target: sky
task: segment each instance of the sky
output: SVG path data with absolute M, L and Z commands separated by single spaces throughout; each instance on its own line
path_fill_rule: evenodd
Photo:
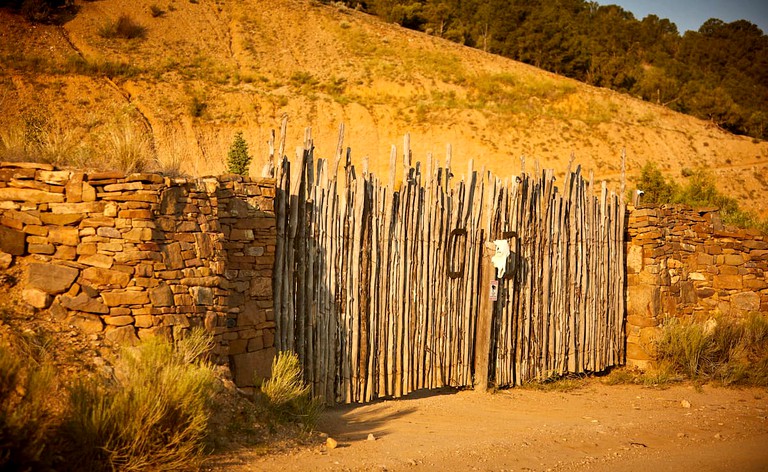
M 768 1 L 764 0 L 597 0 L 600 5 L 616 4 L 628 11 L 632 12 L 636 19 L 640 20 L 649 14 L 655 14 L 661 18 L 667 18 L 677 25 L 678 30 L 681 35 L 688 30 L 697 31 L 704 22 L 711 18 L 718 18 L 727 23 L 741 19 L 745 19 L 758 26 L 764 33 L 768 35 Z

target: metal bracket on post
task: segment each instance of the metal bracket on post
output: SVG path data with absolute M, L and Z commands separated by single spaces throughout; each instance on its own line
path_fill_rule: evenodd
M 459 238 L 463 238 L 463 243 L 465 246 L 467 239 L 467 232 L 465 229 L 457 228 L 452 230 L 449 236 L 448 249 L 447 253 L 448 261 L 448 269 L 447 274 L 449 278 L 454 279 L 462 277 L 464 273 L 466 258 L 464 247 L 461 247 L 460 254 L 462 254 L 462 258 L 458 268 L 454 265 L 457 259 L 457 242 Z

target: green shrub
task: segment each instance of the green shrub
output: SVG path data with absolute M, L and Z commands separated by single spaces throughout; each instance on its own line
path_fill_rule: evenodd
M 296 89 L 306 94 L 312 92 L 316 91 L 319 87 L 320 81 L 316 78 L 309 72 L 296 72 L 290 77 L 289 81 L 290 85 Z
M 242 132 L 237 132 L 228 152 L 227 161 L 227 173 L 248 176 L 251 157 L 248 153 L 248 147 L 243 137 Z
M 99 35 L 108 39 L 114 38 L 131 39 L 142 39 L 146 37 L 147 31 L 146 27 L 139 24 L 131 17 L 128 15 L 122 14 L 116 21 L 112 21 L 105 24 L 99 29 Z
M 713 206 L 719 208 L 723 222 L 746 228 L 754 228 L 768 235 L 768 220 L 760 218 L 751 212 L 742 210 L 736 199 L 724 195 L 717 190 L 714 176 L 705 169 L 690 170 L 686 168 L 681 172 L 689 181 L 683 186 L 679 186 L 666 177 L 654 164 L 649 162 L 642 167 L 640 177 L 635 188 L 645 191 L 641 202 L 652 204 L 668 204 L 672 203 L 688 205 L 694 207 L 706 207 Z
M 644 192 L 642 199 L 643 203 L 657 204 L 672 203 L 677 191 L 677 186 L 665 177 L 661 171 L 654 164 L 649 162 L 642 167 L 640 178 L 637 183 L 636 188 Z
M 261 389 L 270 409 L 277 418 L 281 420 L 301 423 L 308 429 L 312 429 L 316 423 L 322 410 L 322 401 L 318 398 L 312 397 L 310 386 L 304 383 L 299 358 L 294 352 L 282 351 L 273 360 L 271 378 L 264 382 Z
M 177 470 L 193 466 L 200 461 L 211 410 L 209 402 L 216 385 L 214 370 L 202 357 L 212 346 L 212 339 L 200 329 L 196 329 L 186 338 L 174 346 L 160 337 L 150 338 L 134 348 L 126 348 L 114 366 L 115 376 L 111 382 L 82 382 L 71 390 L 72 413 L 63 426 L 72 451 L 71 468 L 85 470 Z
M 28 20 L 32 22 L 45 22 L 49 20 L 52 13 L 51 6 L 45 0 L 23 0 L 21 8 L 21 14 Z
M 739 207 L 738 200 L 722 194 L 716 188 L 714 176 L 707 169 L 698 169 L 690 175 L 687 185 L 679 188 L 672 202 L 686 204 L 694 207 L 715 206 L 719 208 L 723 222 L 738 226 L 758 229 L 764 233 L 768 233 L 768 220 L 762 220 L 754 214 Z

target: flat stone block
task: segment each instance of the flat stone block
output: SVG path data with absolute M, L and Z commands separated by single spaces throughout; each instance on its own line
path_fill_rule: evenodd
M 94 254 L 90 255 L 84 255 L 79 258 L 78 262 L 85 265 L 107 269 L 111 268 L 114 263 L 113 257 L 101 254 Z
M 0 270 L 5 270 L 9 268 L 10 268 L 13 263 L 13 257 L 11 254 L 0 251 Z
M 103 292 L 102 296 L 107 306 L 138 305 L 149 303 L 149 297 L 147 292 L 143 291 L 113 291 L 111 292 Z
M 132 326 L 122 326 L 118 327 L 109 327 L 105 333 L 106 339 L 112 343 L 124 345 L 135 345 L 139 340 L 136 334 L 136 329 Z
M 109 308 L 99 300 L 95 298 L 91 298 L 87 293 L 83 292 L 74 297 L 62 296 L 60 301 L 62 306 L 70 310 L 98 314 L 106 314 L 110 312 Z
M 25 255 L 26 235 L 24 232 L 0 226 L 0 251 L 13 255 Z
M 129 315 L 119 315 L 117 316 L 104 316 L 103 321 L 109 326 L 122 326 L 129 325 L 134 323 L 134 317 Z
M 634 315 L 646 318 L 653 318 L 658 316 L 661 311 L 661 302 L 660 289 L 658 286 L 646 285 L 632 286 L 627 288 L 627 315 Z
M 85 313 L 75 313 L 68 318 L 66 322 L 75 326 L 85 334 L 93 334 L 102 332 L 104 326 L 99 316 Z
M 742 292 L 731 295 L 731 309 L 746 311 L 759 311 L 760 307 L 760 296 L 754 292 Z
M 25 302 L 34 308 L 43 309 L 47 308 L 51 303 L 52 299 L 51 295 L 42 290 L 35 288 L 29 288 L 22 291 L 22 297 Z
M 14 201 L 32 203 L 53 203 L 64 202 L 65 198 L 64 194 L 48 192 L 41 190 L 20 188 L 8 187 L 0 188 L 0 200 Z
M 78 269 L 53 264 L 35 263 L 29 264 L 28 279 L 28 286 L 39 289 L 50 294 L 57 294 L 62 293 L 68 290 L 80 274 Z
M 113 269 L 107 269 L 96 267 L 90 267 L 83 270 L 82 276 L 84 280 L 91 282 L 95 286 L 111 286 L 126 287 L 130 281 L 131 275 L 125 272 Z
M 733 274 L 723 274 L 714 276 L 713 280 L 713 284 L 714 288 L 719 289 L 741 289 L 743 286 L 743 279 L 741 275 Z

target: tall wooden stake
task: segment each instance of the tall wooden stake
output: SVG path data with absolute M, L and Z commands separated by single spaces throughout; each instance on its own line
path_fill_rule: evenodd
M 474 370 L 474 388 L 478 391 L 487 391 L 489 382 L 489 363 L 491 344 L 491 331 L 494 306 L 495 302 L 492 298 L 492 282 L 496 282 L 496 275 L 491 260 L 495 252 L 493 243 L 484 242 L 481 261 L 481 274 L 479 294 L 480 298 L 475 337 Z M 498 294 L 498 289 L 494 292 Z

